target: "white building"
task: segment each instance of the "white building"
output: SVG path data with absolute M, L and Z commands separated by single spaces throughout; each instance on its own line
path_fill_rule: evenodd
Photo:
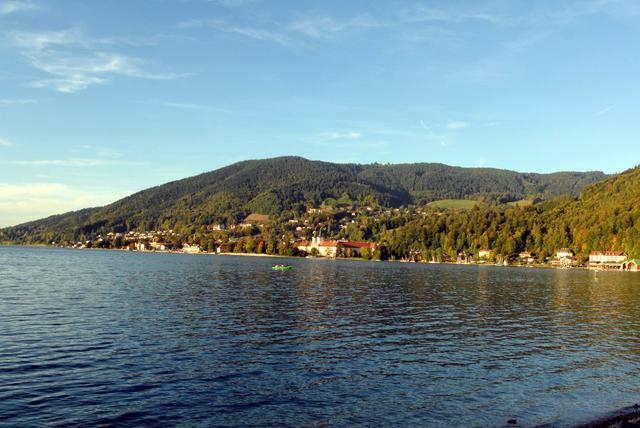
M 556 259 L 572 258 L 575 255 L 573 251 L 564 247 L 556 252 Z
M 589 256 L 589 263 L 621 263 L 627 260 L 627 256 L 625 253 L 616 251 L 592 251 Z
M 489 258 L 493 256 L 493 250 L 488 249 L 484 249 L 479 251 L 478 257 L 482 259 L 485 258 Z

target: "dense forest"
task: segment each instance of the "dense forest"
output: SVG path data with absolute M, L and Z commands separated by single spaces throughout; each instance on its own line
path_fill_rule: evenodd
M 636 167 L 600 183 L 587 186 L 578 198 L 563 197 L 527 207 L 491 206 L 477 206 L 469 210 L 440 212 L 436 215 L 428 215 L 381 234 L 390 258 L 410 258 L 416 255 L 428 260 L 455 260 L 460 252 L 475 254 L 480 249 L 492 249 L 498 259 L 511 257 L 521 251 L 534 252 L 539 261 L 543 261 L 561 248 L 571 248 L 582 258 L 586 258 L 591 250 L 625 251 L 630 257 L 640 257 L 640 167 Z
M 137 230 L 172 229 L 189 233 L 217 223 L 229 224 L 238 222 L 251 213 L 266 214 L 283 223 L 311 208 L 338 201 L 354 204 L 389 207 L 419 206 L 429 202 L 444 199 L 475 199 L 491 206 L 526 199 L 548 200 L 561 195 L 577 196 L 585 186 L 606 179 L 606 175 L 601 172 L 562 172 L 551 174 L 532 174 L 489 168 L 459 168 L 441 164 L 423 163 L 394 165 L 388 164 L 338 164 L 308 160 L 298 157 L 281 157 L 272 159 L 243 161 L 217 170 L 141 191 L 104 207 L 94 208 L 58 215 L 0 230 L 0 241 L 26 243 L 81 239 L 109 231 L 122 232 Z

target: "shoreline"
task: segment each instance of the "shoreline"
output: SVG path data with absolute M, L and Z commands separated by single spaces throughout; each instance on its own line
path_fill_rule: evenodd
M 591 269 L 586 266 L 578 266 L 569 268 L 538 264 L 513 264 L 507 265 L 492 263 L 467 263 L 445 262 L 438 262 L 428 261 L 414 262 L 402 260 L 380 260 L 359 258 L 311 256 L 294 256 L 254 253 L 227 253 L 204 252 L 195 253 L 176 251 L 144 251 L 130 250 L 119 248 L 84 248 L 60 247 L 43 244 L 32 244 L 28 245 L 12 244 L 0 244 L 0 247 L 50 248 L 57 249 L 83 250 L 98 251 L 117 251 L 129 253 L 173 254 L 223 256 L 258 257 L 284 258 L 291 259 L 341 260 L 361 262 L 383 262 L 428 265 L 432 264 L 437 265 L 478 266 L 543 269 L 561 270 L 580 270 L 598 272 L 629 272 L 615 269 L 605 270 Z

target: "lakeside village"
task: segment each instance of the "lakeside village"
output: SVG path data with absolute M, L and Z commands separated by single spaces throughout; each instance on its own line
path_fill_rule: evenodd
M 341 209 L 342 213 L 335 225 L 339 232 L 334 239 L 325 239 L 318 230 L 332 230 L 323 221 L 331 208 L 310 208 L 304 218 L 288 220 L 283 234 L 277 237 L 268 233 L 271 226 L 269 216 L 258 214 L 251 214 L 238 224 L 213 224 L 208 226 L 206 235 L 186 235 L 173 230 L 131 231 L 125 233 L 115 232 L 102 233 L 92 238 L 70 245 L 50 244 L 76 248 L 102 248 L 146 252 L 173 252 L 195 254 L 237 254 L 340 258 L 356 258 L 368 260 L 393 260 L 403 262 L 511 265 L 532 266 L 549 266 L 559 268 L 588 268 L 597 270 L 640 271 L 640 259 L 630 259 L 623 252 L 609 251 L 592 251 L 587 259 L 577 256 L 570 248 L 560 248 L 553 255 L 539 257 L 534 253 L 525 251 L 507 256 L 497 254 L 490 248 L 479 249 L 475 253 L 459 252 L 455 258 L 444 254 L 438 256 L 424 257 L 420 251 L 414 251 L 408 257 L 396 260 L 388 256 L 384 242 L 379 243 L 348 239 L 361 223 L 371 215 L 392 217 L 400 213 L 399 209 L 373 213 L 371 206 L 359 210 Z M 413 216 L 424 214 L 418 211 Z

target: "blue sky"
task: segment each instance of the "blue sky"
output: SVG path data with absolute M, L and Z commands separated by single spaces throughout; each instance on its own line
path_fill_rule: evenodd
M 633 0 L 529 1 L 370 1 L 184 0 L 111 1 L 89 0 L 0 0 L 0 227 L 84 207 L 102 205 L 139 190 L 246 159 L 290 155 L 337 162 L 438 162 L 469 167 L 488 166 L 522 171 L 597 170 L 616 173 L 637 164 L 640 60 L 640 2 Z

